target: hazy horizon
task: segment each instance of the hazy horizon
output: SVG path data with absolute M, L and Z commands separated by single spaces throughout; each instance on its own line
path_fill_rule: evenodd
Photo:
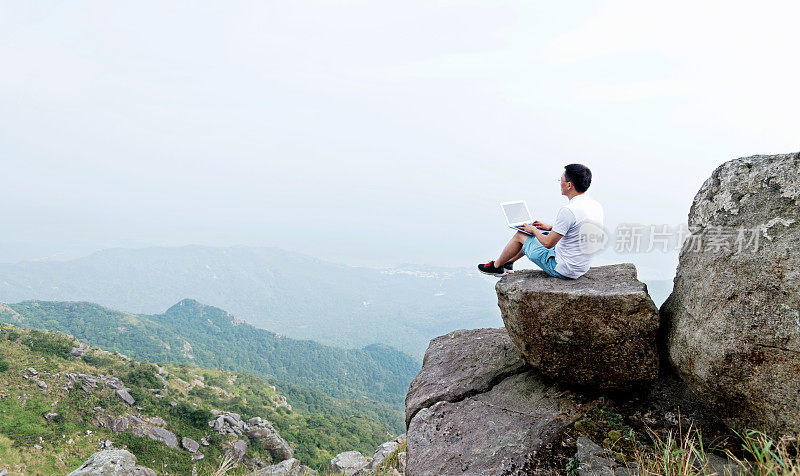
M 568 5 L 525 2 L 406 2 L 400 4 L 305 2 L 141 2 L 130 4 L 29 2 L 0 5 L 0 56 L 7 72 L 0 77 L 0 153 L 5 177 L 0 198 L 5 205 L 0 236 L 0 262 L 73 259 L 105 248 L 197 245 L 275 247 L 355 266 L 390 267 L 403 263 L 467 268 L 496 257 L 509 236 L 499 202 L 525 199 L 536 218 L 550 223 L 565 200 L 556 183 L 566 163 L 583 162 L 595 173 L 589 193 L 604 205 L 608 231 L 626 223 L 675 227 L 685 223 L 694 194 L 717 166 L 736 157 L 800 151 L 795 24 L 800 6 L 792 2 L 769 3 L 676 2 L 667 7 L 633 2 L 580 2 Z M 592 264 L 632 261 L 646 279 L 672 279 L 677 261 L 677 250 L 616 254 L 613 243 Z

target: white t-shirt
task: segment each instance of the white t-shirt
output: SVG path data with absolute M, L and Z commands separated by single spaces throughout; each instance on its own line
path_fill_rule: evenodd
M 568 278 L 578 278 L 589 270 L 592 254 L 586 252 L 586 247 L 581 247 L 581 228 L 586 222 L 598 225 L 592 229 L 602 229 L 604 218 L 602 206 L 592 198 L 584 194 L 580 194 L 570 199 L 569 203 L 560 209 L 551 231 L 558 233 L 563 236 L 555 245 L 556 272 Z

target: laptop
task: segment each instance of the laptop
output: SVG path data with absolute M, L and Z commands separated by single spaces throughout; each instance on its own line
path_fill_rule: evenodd
M 507 221 L 509 227 L 528 235 L 533 235 L 521 229 L 521 226 L 525 224 L 532 224 L 533 221 L 525 200 L 519 201 L 504 202 L 500 204 Z

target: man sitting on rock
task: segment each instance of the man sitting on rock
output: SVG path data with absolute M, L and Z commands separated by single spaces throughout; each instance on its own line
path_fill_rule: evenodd
M 578 278 L 589 270 L 593 250 L 586 246 L 588 233 L 602 233 L 603 219 L 603 209 L 599 203 L 585 194 L 591 182 L 591 171 L 586 166 L 579 164 L 568 164 L 560 180 L 561 194 L 569 198 L 569 203 L 559 210 L 554 226 L 538 221 L 523 225 L 522 229 L 531 235 L 517 231 L 504 249 L 498 259 L 477 266 L 482 273 L 497 276 L 502 276 L 513 269 L 513 263 L 524 255 L 549 274 L 561 279 Z M 545 234 L 541 230 L 550 231 Z

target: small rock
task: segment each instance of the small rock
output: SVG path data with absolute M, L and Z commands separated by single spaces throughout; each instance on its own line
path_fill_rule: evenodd
M 116 391 L 115 389 L 115 394 L 126 403 L 130 406 L 134 406 L 135 401 L 127 391 L 128 390 L 122 389 L 117 389 Z
M 579 476 L 619 476 L 628 475 L 627 470 L 618 467 L 619 463 L 605 450 L 587 438 L 580 436 L 577 440 L 577 451 L 576 455 L 579 464 L 577 472 Z
M 37 380 L 37 384 L 40 388 L 44 389 L 47 389 L 47 384 L 43 381 L 39 380 L 38 382 Z
M 89 348 L 89 346 L 85 343 L 81 342 L 77 347 L 73 347 L 71 350 L 71 354 L 78 357 L 82 356 L 88 352 Z
M 181 444 L 184 448 L 192 453 L 196 453 L 199 449 L 199 445 L 196 441 L 192 439 L 187 437 L 183 437 L 181 440 Z
M 47 413 L 44 417 L 46 420 L 51 421 L 56 417 L 58 416 L 58 413 Z

